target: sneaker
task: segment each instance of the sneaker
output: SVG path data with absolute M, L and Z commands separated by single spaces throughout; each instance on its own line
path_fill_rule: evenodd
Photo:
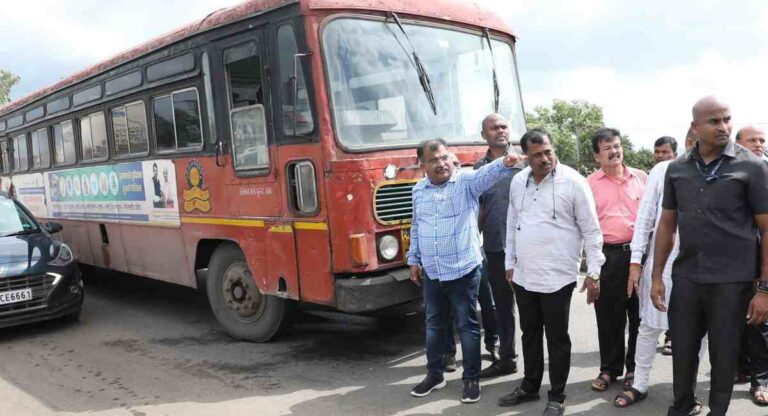
M 496 377 L 504 375 L 514 374 L 518 371 L 516 363 L 514 360 L 501 360 L 493 362 L 489 367 L 482 370 L 479 375 L 480 378 L 487 378 Z
M 438 376 L 428 373 L 426 377 L 416 386 L 411 390 L 410 394 L 415 397 L 422 397 L 426 396 L 432 392 L 432 391 L 441 389 L 446 386 L 446 382 L 442 376 Z
M 465 380 L 461 401 L 463 403 L 474 403 L 480 400 L 481 396 L 481 390 L 480 385 L 478 380 Z
M 455 372 L 457 369 L 457 364 L 454 356 L 445 355 L 443 358 L 444 370 L 446 372 Z

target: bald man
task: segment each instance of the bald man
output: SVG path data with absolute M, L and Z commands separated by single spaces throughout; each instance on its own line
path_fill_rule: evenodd
M 505 252 L 507 212 L 509 204 L 509 193 L 512 176 L 499 181 L 480 196 L 480 205 L 479 226 L 483 236 L 483 247 L 487 264 L 486 272 L 495 305 L 495 319 L 499 342 L 498 359 L 494 351 L 494 346 L 489 346 L 486 342 L 486 348 L 491 354 L 493 363 L 480 372 L 480 378 L 488 378 L 517 373 L 515 337 L 516 330 L 514 313 L 515 305 L 514 293 L 505 276 Z M 483 119 L 481 127 L 481 135 L 488 145 L 487 154 L 473 165 L 477 169 L 511 152 L 508 121 L 500 114 L 492 113 Z M 482 323 L 485 327 L 485 316 Z M 513 175 L 520 171 L 516 169 Z
M 762 158 L 765 150 L 765 132 L 761 129 L 751 125 L 741 128 L 737 133 L 735 139 L 736 143 L 746 148 L 756 155 L 757 157 Z
M 755 325 L 748 325 L 743 335 L 742 340 L 736 383 L 743 383 L 751 381 L 750 392 L 754 403 L 761 406 L 768 406 L 768 324 L 763 323 Z M 765 151 L 765 131 L 755 126 L 750 125 L 740 129 L 736 135 L 736 142 L 751 151 L 758 157 L 762 159 Z
M 739 346 L 746 316 L 750 325 L 768 321 L 768 244 L 760 245 L 755 237 L 759 230 L 763 242 L 768 241 L 768 166 L 743 147 L 735 145 L 730 139 L 732 128 L 730 106 L 711 95 L 698 101 L 693 108 L 691 125 L 694 135 L 698 140 L 692 151 L 670 163 L 665 179 L 662 211 L 656 235 L 650 296 L 655 308 L 667 312 L 663 272 L 673 246 L 675 230 L 679 233 L 679 253 L 672 267 L 672 287 L 668 313 L 673 345 L 673 387 L 674 401 L 667 414 L 671 416 L 689 415 L 696 405 L 694 389 L 698 365 L 698 355 L 702 338 L 708 333 L 711 368 L 711 384 L 709 398 L 710 416 L 726 416 L 733 389 Z M 758 293 L 753 293 L 753 281 L 757 278 Z

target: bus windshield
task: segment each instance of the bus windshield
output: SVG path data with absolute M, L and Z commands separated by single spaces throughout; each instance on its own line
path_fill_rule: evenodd
M 359 18 L 338 18 L 328 23 L 323 32 L 323 46 L 337 136 L 343 147 L 354 150 L 388 147 L 412 146 L 427 138 L 442 137 L 450 143 L 484 143 L 480 137 L 481 119 L 493 112 L 494 100 L 493 71 L 495 63 L 499 89 L 499 113 L 509 119 L 510 139 L 517 140 L 526 130 L 513 52 L 510 44 L 492 39 L 493 59 L 486 40 L 479 31 L 474 33 L 418 24 L 402 24 L 413 48 L 394 22 Z M 418 55 L 429 77 L 437 112 L 435 116 L 412 62 L 414 51 Z

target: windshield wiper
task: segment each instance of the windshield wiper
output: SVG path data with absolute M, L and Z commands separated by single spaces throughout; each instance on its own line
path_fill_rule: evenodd
M 495 62 L 495 58 L 491 44 L 491 41 L 488 28 L 484 28 L 483 35 L 487 42 L 489 50 L 491 56 L 492 66 L 492 74 L 494 94 L 494 112 L 497 113 L 498 112 L 500 91 L 497 80 L 497 75 Z
M 390 11 L 390 14 L 406 39 L 411 49 L 411 53 L 410 55 L 398 37 L 393 31 L 393 35 L 398 43 L 404 51 L 409 61 L 413 66 L 416 71 L 423 90 L 428 100 L 434 115 L 437 115 L 436 104 L 429 77 L 425 70 L 413 45 L 407 33 L 401 23 L 396 13 Z
M 40 232 L 40 229 L 33 229 L 31 230 L 24 230 L 7 234 L 0 235 L 0 237 L 4 237 L 17 236 L 22 235 L 35 234 Z

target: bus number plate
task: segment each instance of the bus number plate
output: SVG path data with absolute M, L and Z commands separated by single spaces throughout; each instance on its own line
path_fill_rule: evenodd
M 32 299 L 32 289 L 23 289 L 17 290 L 4 292 L 0 292 L 0 305 L 4 304 L 8 304 L 20 302 L 30 300 Z

